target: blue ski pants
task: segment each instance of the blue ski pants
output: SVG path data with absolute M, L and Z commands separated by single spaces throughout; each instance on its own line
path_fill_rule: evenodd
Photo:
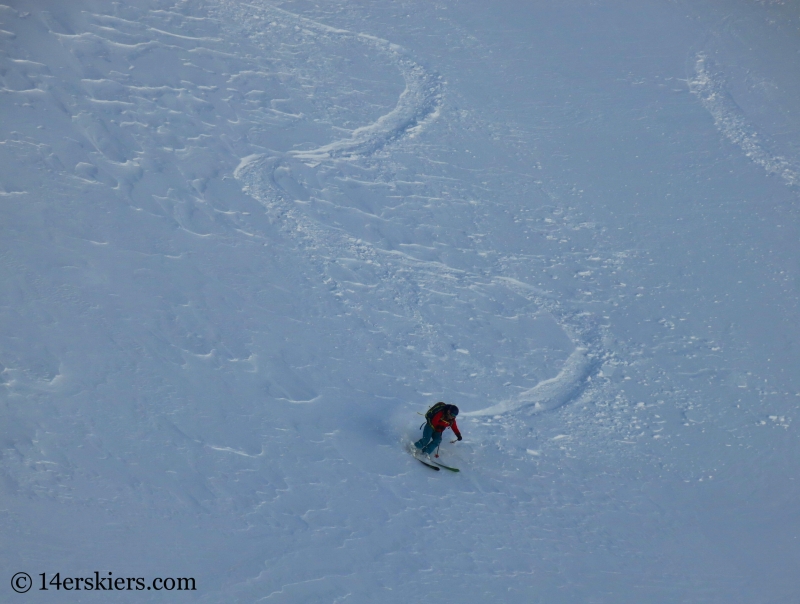
M 442 441 L 442 433 L 434 431 L 432 427 L 429 423 L 426 423 L 423 432 L 422 438 L 415 443 L 416 448 L 427 454 L 433 453 Z

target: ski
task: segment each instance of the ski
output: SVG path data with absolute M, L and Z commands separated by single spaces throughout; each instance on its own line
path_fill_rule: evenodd
M 419 457 L 415 457 L 419 462 L 428 467 L 436 471 L 439 471 L 439 468 L 418 458 Z
M 434 464 L 441 467 L 453 472 L 459 472 L 461 471 L 457 468 L 451 467 L 440 463 L 436 461 L 433 461 Z

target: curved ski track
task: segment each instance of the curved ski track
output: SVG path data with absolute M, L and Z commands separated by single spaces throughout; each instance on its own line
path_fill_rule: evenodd
M 604 348 L 604 328 L 597 319 L 588 314 L 565 308 L 558 300 L 528 285 L 498 274 L 503 270 L 496 266 L 493 275 L 472 273 L 435 261 L 425 261 L 395 250 L 383 249 L 347 232 L 316 220 L 296 201 L 299 195 L 307 199 L 322 198 L 322 187 L 311 184 L 310 170 L 317 176 L 322 169 L 335 171 L 342 163 L 380 163 L 390 152 L 385 149 L 392 143 L 414 138 L 442 114 L 444 87 L 441 77 L 413 60 L 401 46 L 377 37 L 331 27 L 272 6 L 255 7 L 247 4 L 248 9 L 266 11 L 271 19 L 284 21 L 287 25 L 316 35 L 358 41 L 394 66 L 403 77 L 405 87 L 394 108 L 371 123 L 353 130 L 348 136 L 309 150 L 253 155 L 243 158 L 234 173 L 245 191 L 263 204 L 273 218 L 279 221 L 283 232 L 296 241 L 310 262 L 315 265 L 323 281 L 353 313 L 363 318 L 371 329 L 382 330 L 381 326 L 369 321 L 362 309 L 362 300 L 349 298 L 346 287 L 333 275 L 332 266 L 343 261 L 355 261 L 372 273 L 371 295 L 378 301 L 392 301 L 415 326 L 414 338 L 427 344 L 422 356 L 445 358 L 452 352 L 443 345 L 437 325 L 424 317 L 420 306 L 420 291 L 436 289 L 458 297 L 465 291 L 484 291 L 491 286 L 501 286 L 527 299 L 536 309 L 550 312 L 576 346 L 560 373 L 505 401 L 471 415 L 495 415 L 526 411 L 533 413 L 553 410 L 581 397 L 604 361 L 612 357 Z M 591 384 L 594 390 L 601 388 L 600 379 Z M 239 20 L 254 20 L 239 12 Z M 407 340 L 396 339 L 396 346 L 404 345 Z
M 768 174 L 778 175 L 790 187 L 800 186 L 800 168 L 785 158 L 770 151 L 764 139 L 748 121 L 724 85 L 724 79 L 707 55 L 701 52 L 696 56 L 694 77 L 688 81 L 690 91 L 698 97 L 704 107 L 711 115 L 718 130 L 733 143 L 739 146 L 747 157 L 755 163 L 763 167 Z

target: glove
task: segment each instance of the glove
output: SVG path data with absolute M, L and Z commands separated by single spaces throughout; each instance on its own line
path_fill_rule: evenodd
M 457 441 L 461 441 L 462 440 L 462 436 L 461 435 L 457 435 Z

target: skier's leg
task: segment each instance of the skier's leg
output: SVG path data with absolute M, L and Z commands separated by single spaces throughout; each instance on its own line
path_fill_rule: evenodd
M 424 428 L 422 438 L 415 443 L 415 447 L 420 450 L 428 444 L 431 439 L 433 435 L 433 430 L 430 424 L 426 424 Z
M 433 432 L 431 441 L 427 445 L 422 448 L 422 453 L 429 454 L 433 453 L 440 444 L 442 439 L 442 432 Z

